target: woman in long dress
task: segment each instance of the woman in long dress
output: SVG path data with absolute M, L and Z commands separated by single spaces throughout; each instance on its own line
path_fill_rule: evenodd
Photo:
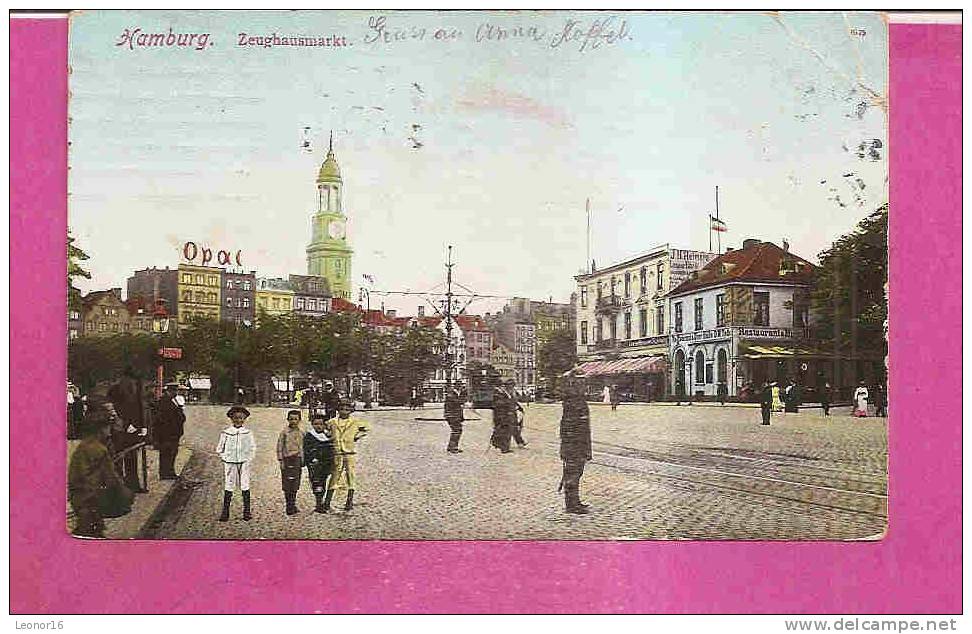
M 771 383 L 772 401 L 772 410 L 776 412 L 780 412 L 784 411 L 784 407 L 781 398 L 780 389 L 779 385 L 775 382 Z
M 609 385 L 605 385 L 603 389 L 603 396 L 602 400 L 603 404 L 611 404 L 611 389 Z
M 854 395 L 854 409 L 852 415 L 858 417 L 868 417 L 868 404 L 869 392 L 862 381 L 856 389 Z

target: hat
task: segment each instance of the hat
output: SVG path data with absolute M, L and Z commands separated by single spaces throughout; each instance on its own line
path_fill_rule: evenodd
M 238 405 L 234 405 L 227 410 L 226 415 L 228 417 L 232 417 L 233 414 L 237 412 L 242 412 L 245 417 L 249 417 L 250 413 L 248 409 L 242 406 Z

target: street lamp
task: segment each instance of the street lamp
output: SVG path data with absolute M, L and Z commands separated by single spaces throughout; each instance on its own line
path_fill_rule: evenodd
M 153 313 L 152 324 L 153 333 L 157 334 L 159 359 L 157 370 L 157 383 L 155 393 L 157 399 L 161 399 L 164 379 L 164 368 L 163 364 L 164 356 L 163 340 L 164 336 L 169 330 L 169 324 L 170 320 L 165 307 L 165 300 L 158 299 Z

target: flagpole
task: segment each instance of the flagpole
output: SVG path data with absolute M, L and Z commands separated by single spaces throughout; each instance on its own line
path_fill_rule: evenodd
M 716 220 L 719 220 L 719 188 L 720 187 L 716 186 Z M 719 231 L 717 237 L 718 252 L 721 254 L 721 231 Z
M 585 265 L 585 269 L 592 273 L 591 266 L 591 213 L 590 200 L 588 196 L 586 200 L 587 226 L 587 259 Z

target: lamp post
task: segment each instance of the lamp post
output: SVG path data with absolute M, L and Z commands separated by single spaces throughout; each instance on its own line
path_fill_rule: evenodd
M 158 350 L 157 383 L 155 391 L 156 399 L 161 399 L 164 381 L 164 367 L 163 344 L 164 335 L 169 331 L 169 318 L 164 305 L 164 300 L 156 300 L 156 305 L 153 314 L 153 321 L 152 328 L 158 339 Z

